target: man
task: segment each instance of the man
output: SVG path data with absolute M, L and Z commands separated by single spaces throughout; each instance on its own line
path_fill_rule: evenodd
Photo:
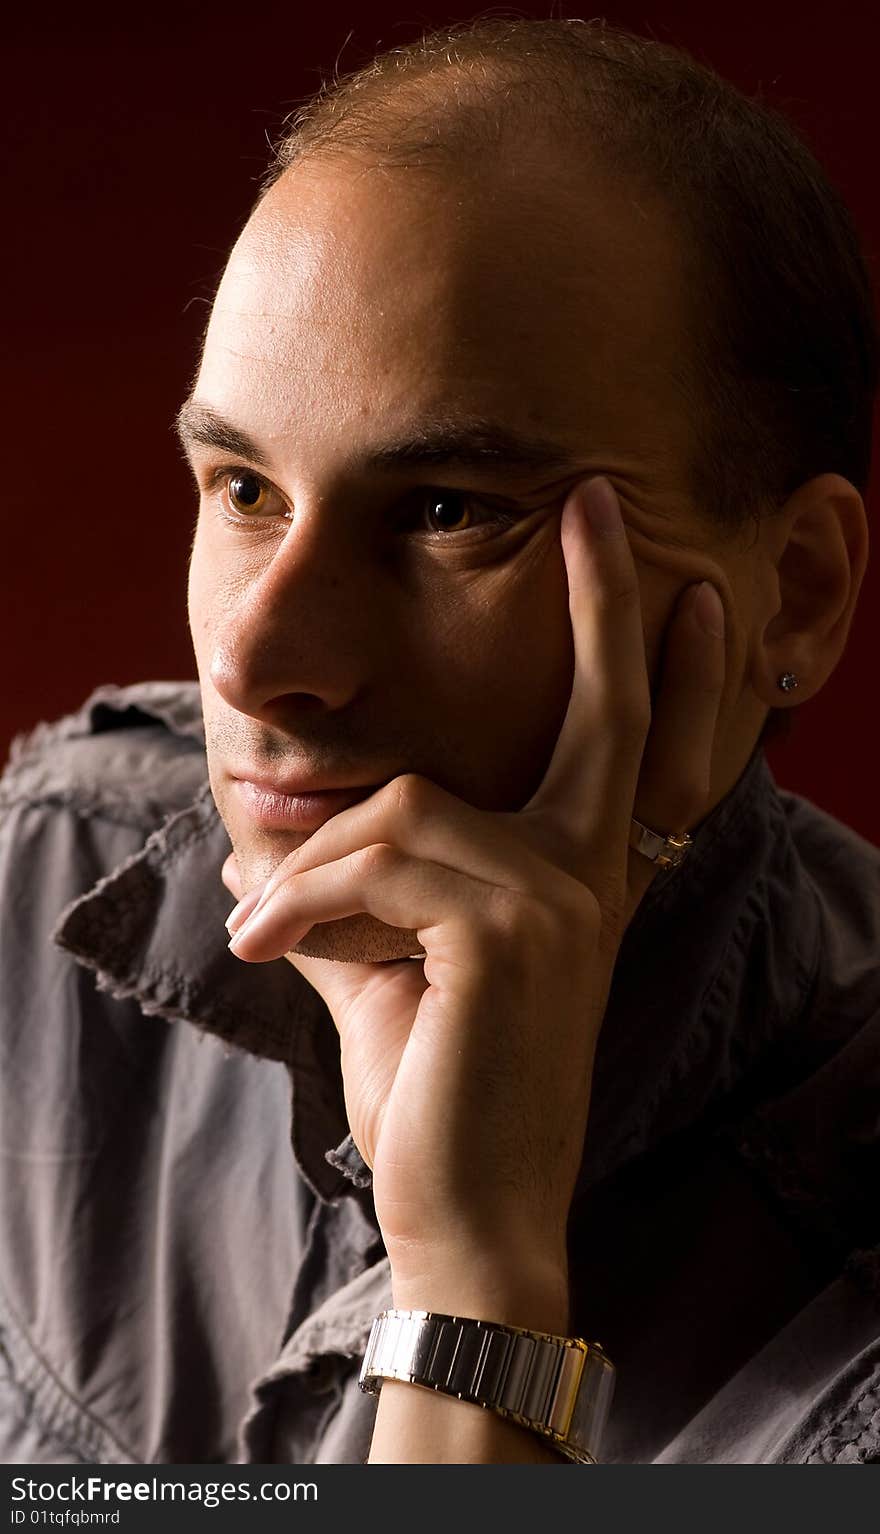
M 877 1458 L 876 1160 L 878 853 L 826 814 L 775 787 L 760 748 L 768 715 L 816 694 L 844 650 L 868 554 L 857 432 L 808 441 L 780 497 L 781 448 L 818 402 L 742 391 L 742 410 L 766 411 L 738 504 L 729 479 L 742 445 L 740 419 L 720 424 L 699 384 L 712 297 L 727 303 L 678 193 L 635 169 L 620 94 L 603 132 L 572 128 L 565 82 L 638 58 L 643 78 L 711 91 L 755 133 L 779 131 L 684 56 L 579 22 L 485 23 L 369 70 L 300 123 L 226 266 L 179 429 L 201 494 L 188 598 L 200 683 L 100 689 L 79 714 L 16 744 L 6 777 L 4 959 L 5 1455 L 17 1459 L 483 1462 L 797 1462 Z M 810 261 L 836 260 L 843 315 L 864 276 L 844 255 L 831 192 Z M 861 416 L 829 390 L 824 417 L 868 422 L 877 348 L 865 299 Z M 718 504 L 703 499 L 711 439 L 725 443 Z M 806 158 L 791 138 L 778 153 L 793 183 Z M 548 60 L 560 91 L 546 112 Z

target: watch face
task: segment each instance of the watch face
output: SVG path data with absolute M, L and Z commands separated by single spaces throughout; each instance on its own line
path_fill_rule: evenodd
M 586 1449 L 597 1461 L 613 1397 L 615 1381 L 615 1370 L 609 1359 L 594 1347 L 590 1346 L 585 1363 L 567 1440 L 576 1447 Z

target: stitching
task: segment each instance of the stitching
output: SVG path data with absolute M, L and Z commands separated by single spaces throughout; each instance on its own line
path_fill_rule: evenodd
M 116 1438 L 113 1432 L 82 1403 L 73 1397 L 18 1320 L 7 1296 L 0 1290 L 0 1322 L 4 1311 L 6 1318 L 5 1333 L 11 1340 L 17 1336 L 22 1352 L 31 1358 L 36 1370 L 36 1382 L 30 1386 L 16 1369 L 9 1349 L 0 1341 L 0 1348 L 8 1366 L 10 1381 L 25 1406 L 24 1423 L 33 1419 L 52 1441 L 76 1456 L 81 1463 L 103 1462 L 97 1458 L 99 1451 L 109 1447 L 120 1456 L 119 1462 L 141 1463 L 136 1456 Z M 47 1399 L 65 1418 L 61 1427 L 54 1426 L 51 1413 L 47 1416 L 39 1400 L 40 1386 Z M 71 1441 L 64 1435 L 73 1431 L 76 1424 L 87 1441 L 81 1444 Z
M 242 1034 L 241 1009 L 212 996 L 209 1019 L 194 1014 L 199 1004 L 193 993 L 192 980 L 170 965 L 156 966 L 145 985 L 143 976 L 121 978 L 109 973 L 88 954 L 83 953 L 75 938 L 72 942 L 62 939 L 62 930 L 77 913 L 75 909 L 101 895 L 105 888 L 138 864 L 145 864 L 153 872 L 185 854 L 193 844 L 208 839 L 213 829 L 211 786 L 206 782 L 189 805 L 174 820 L 159 827 L 145 846 L 138 849 L 82 896 L 77 896 L 60 914 L 52 935 L 54 941 L 95 970 L 97 988 L 120 1000 L 135 997 L 145 1013 L 194 1024 L 203 1031 L 218 1024 L 231 1034 Z M 272 1036 L 280 1052 L 274 1057 L 288 1063 L 291 1058 L 291 1049 L 281 1050 L 282 1042 L 292 1042 L 292 1030 L 280 1025 L 274 1014 L 254 1008 L 253 1016 Z M 180 821 L 195 810 L 196 814 L 192 822 L 183 829 Z M 297 1012 L 299 1017 L 308 1003 L 304 994 Z M 172 990 L 177 996 L 162 994 Z M 234 1037 L 227 1042 L 238 1044 Z
M 117 825 L 147 833 L 159 824 L 163 815 L 167 817 L 168 811 L 163 809 L 157 804 L 156 815 L 150 819 L 140 818 L 126 812 L 124 803 L 120 801 L 119 805 L 109 805 L 106 800 L 92 799 L 78 799 L 71 791 L 70 795 L 57 791 L 41 795 L 28 793 L 10 794 L 0 786 L 0 809 L 13 810 L 20 807 L 31 808 L 66 809 L 80 819 L 103 820 L 110 824 Z
M 880 1371 L 875 1371 L 865 1390 L 855 1401 L 847 1414 L 831 1427 L 819 1441 L 809 1456 L 807 1462 L 824 1459 L 823 1450 L 827 1447 L 835 1451 L 832 1456 L 833 1460 L 839 1459 L 840 1450 L 853 1444 L 857 1449 L 875 1430 L 875 1426 L 880 1420 L 880 1402 L 870 1419 L 858 1421 L 859 1407 L 872 1396 L 876 1397 L 880 1381 Z
M 35 1392 L 27 1387 L 21 1379 L 17 1376 L 10 1353 L 5 1344 L 2 1332 L 0 1332 L 0 1357 L 5 1365 L 8 1382 L 17 1396 L 21 1414 L 21 1423 L 23 1427 L 35 1426 L 42 1435 L 44 1442 L 51 1442 L 53 1447 L 73 1456 L 82 1464 L 94 1463 L 91 1456 L 81 1447 L 62 1434 L 52 1429 L 41 1414 L 37 1405 Z

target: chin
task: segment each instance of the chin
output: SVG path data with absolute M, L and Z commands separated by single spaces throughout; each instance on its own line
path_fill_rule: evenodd
M 425 955 L 425 950 L 420 943 L 415 930 L 392 927 L 365 912 L 329 922 L 316 924 L 290 952 L 308 957 L 323 958 L 352 963 L 360 962 L 375 963 Z M 275 872 L 285 856 L 300 846 L 307 839 L 305 835 L 290 836 L 281 855 L 276 844 L 274 850 L 246 848 L 232 837 L 243 895 L 263 883 Z
M 412 957 L 422 957 L 426 952 L 418 939 L 416 931 L 389 926 L 370 915 L 363 913 L 326 923 L 316 924 L 290 952 L 308 957 L 322 958 L 351 963 L 360 962 L 375 963 Z
M 353 963 L 377 963 L 425 956 L 426 951 L 419 941 L 416 931 L 391 926 L 366 913 L 314 925 L 289 952 L 303 956 Z M 313 832 L 272 833 L 270 838 L 255 841 L 253 835 L 239 834 L 241 827 L 212 779 L 212 791 L 216 807 L 229 837 L 236 858 L 242 897 L 272 876 L 287 856 L 305 843 Z

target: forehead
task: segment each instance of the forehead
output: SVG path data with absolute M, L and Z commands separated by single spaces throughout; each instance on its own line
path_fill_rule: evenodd
M 287 171 L 254 212 L 234 249 L 219 289 L 207 333 L 198 394 L 248 424 L 279 434 L 307 418 L 314 429 L 450 408 L 575 430 L 588 412 L 591 438 L 620 424 L 622 413 L 671 445 L 670 377 L 683 345 L 680 257 L 663 207 L 597 171 L 580 171 L 576 180 L 560 166 L 531 166 L 524 157 L 476 175 L 365 165 L 351 161 L 305 162 Z

